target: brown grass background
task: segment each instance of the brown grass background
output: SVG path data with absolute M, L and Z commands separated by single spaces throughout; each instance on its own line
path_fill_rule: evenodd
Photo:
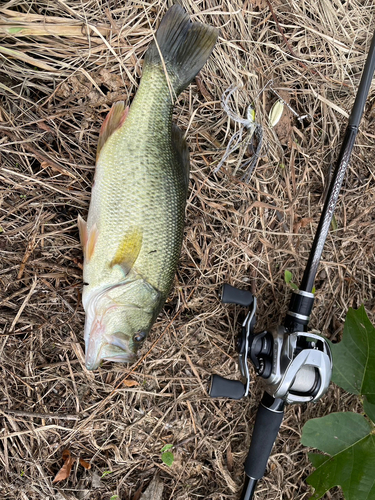
M 175 109 L 175 120 L 186 133 L 191 153 L 191 178 L 183 248 L 175 286 L 141 353 L 145 359 L 134 367 L 106 362 L 92 374 L 84 366 L 81 252 L 76 219 L 87 214 L 99 128 L 114 101 L 132 101 L 140 79 L 143 55 L 169 2 L 112 0 L 3 1 L 0 8 L 0 374 L 0 492 L 2 499 L 108 499 L 136 500 L 157 472 L 164 487 L 163 500 L 238 499 L 243 479 L 243 464 L 248 448 L 262 384 L 252 376 L 251 397 L 241 401 L 211 400 L 206 391 L 211 372 L 239 378 L 235 341 L 241 309 L 221 305 L 217 296 L 223 282 L 250 289 L 258 296 L 258 331 L 279 321 L 286 311 L 291 291 L 284 281 L 284 269 L 289 269 L 299 284 L 320 213 L 331 166 L 336 158 L 375 26 L 373 1 L 361 0 L 182 1 L 194 19 L 219 27 L 220 36 L 213 54 L 199 76 L 180 97 Z M 355 148 L 336 211 L 337 229 L 329 234 L 316 283 L 317 294 L 310 326 L 339 341 L 347 309 L 364 303 L 371 320 L 375 314 L 374 235 L 374 91 L 372 87 Z M 359 401 L 333 386 L 319 404 L 289 407 L 264 478 L 259 484 L 256 499 L 308 499 L 310 492 L 305 480 L 311 469 L 305 448 L 299 443 L 302 426 L 308 419 L 339 410 L 362 411 Z M 233 154 L 217 174 L 213 173 L 238 125 L 226 117 L 220 102 L 222 94 L 231 84 L 241 86 L 231 103 L 241 116 L 252 102 L 265 136 L 260 159 L 249 183 L 241 182 L 241 163 L 251 154 L 245 146 Z M 266 117 L 275 97 L 268 89 L 259 93 L 271 78 L 274 87 L 297 112 L 311 117 L 299 123 L 287 109 L 278 127 L 270 130 Z M 69 480 L 51 484 L 62 463 L 63 449 L 91 463 L 90 471 L 75 462 Z M 162 464 L 160 450 L 166 442 L 174 445 L 175 463 L 170 468 Z M 339 488 L 324 498 L 342 499 Z M 126 378 L 136 382 L 131 388 L 122 382 Z

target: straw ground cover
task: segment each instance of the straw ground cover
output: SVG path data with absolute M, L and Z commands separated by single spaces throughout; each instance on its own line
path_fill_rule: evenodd
M 132 101 L 142 70 L 142 57 L 169 2 L 88 1 L 11 0 L 0 7 L 0 147 L 1 157 L 0 180 L 0 324 L 1 380 L 0 491 L 3 499 L 25 499 L 137 499 L 157 472 L 164 487 L 163 499 L 237 498 L 242 484 L 242 472 L 261 391 L 259 380 L 252 379 L 251 398 L 241 401 L 210 400 L 206 392 L 210 373 L 239 377 L 234 340 L 241 310 L 220 305 L 217 293 L 224 282 L 253 290 L 259 299 L 258 330 L 278 322 L 286 310 L 291 291 L 283 277 L 287 269 L 299 283 L 322 205 L 330 167 L 335 160 L 373 31 L 375 7 L 370 1 L 319 0 L 315 1 L 183 1 L 184 6 L 198 20 L 219 27 L 221 34 L 211 59 L 175 106 L 175 120 L 186 133 L 191 153 L 191 176 L 183 250 L 173 290 L 141 353 L 143 360 L 135 367 L 106 363 L 92 374 L 84 368 L 82 289 L 82 254 L 78 238 L 77 215 L 87 216 L 99 128 L 113 101 Z M 375 133 L 372 91 L 336 212 L 337 230 L 329 234 L 316 285 L 317 293 L 311 324 L 332 340 L 339 340 L 347 307 L 364 304 L 372 321 L 375 313 L 374 240 L 375 179 L 373 174 Z M 299 443 L 302 425 L 310 418 L 341 410 L 361 410 L 358 400 L 332 387 L 318 405 L 289 407 L 257 499 L 307 499 L 310 493 L 304 481 L 310 469 L 306 451 Z M 249 103 L 254 103 L 257 122 L 263 126 L 263 143 L 257 165 L 249 183 L 241 182 L 241 163 L 253 154 L 245 145 L 231 155 L 218 173 L 214 172 L 237 125 L 224 114 L 220 102 L 223 92 L 232 84 L 243 87 L 232 95 L 231 106 L 243 116 Z M 298 114 L 310 116 L 299 123 L 288 109 L 277 127 L 269 129 L 266 117 L 275 97 L 265 85 L 272 79 L 274 87 Z M 89 470 L 75 460 L 68 480 L 52 484 L 65 451 L 92 464 Z M 174 463 L 170 468 L 162 462 L 160 450 L 167 444 L 173 444 Z M 342 498 L 339 489 L 327 498 Z

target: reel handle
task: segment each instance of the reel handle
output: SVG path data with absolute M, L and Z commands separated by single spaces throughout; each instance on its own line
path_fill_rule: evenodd
M 254 490 L 256 485 L 256 481 L 262 478 L 266 469 L 268 459 L 277 436 L 284 414 L 284 409 L 285 403 L 280 399 L 275 399 L 271 396 L 265 393 L 260 404 L 258 409 L 250 447 L 245 463 L 245 472 L 249 479 L 246 483 L 242 493 L 241 500 L 250 499 Z
M 234 399 L 238 400 L 244 397 L 246 390 L 245 385 L 241 382 L 237 380 L 231 380 L 215 374 L 211 376 L 209 391 L 208 390 L 210 397 L 215 398 L 219 397 L 226 398 Z
M 224 284 L 221 291 L 220 297 L 222 303 L 231 303 L 243 306 L 248 307 L 253 303 L 254 297 L 250 291 L 246 290 L 239 289 L 228 284 Z

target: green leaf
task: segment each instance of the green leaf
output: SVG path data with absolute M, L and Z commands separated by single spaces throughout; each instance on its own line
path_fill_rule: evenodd
M 284 278 L 287 285 L 288 283 L 293 290 L 298 290 L 298 286 L 294 283 L 291 281 L 293 277 L 292 273 L 288 270 L 285 270 L 284 273 Z
M 343 413 L 333 413 L 321 418 L 312 419 L 307 422 L 303 428 L 301 443 L 305 445 L 316 448 L 332 456 L 351 446 L 371 432 L 371 426 L 367 420 L 360 414 L 349 412 Z
M 101 477 L 102 478 L 106 477 L 108 475 L 113 473 L 113 471 L 104 471 Z
M 337 344 L 331 344 L 333 359 L 333 369 L 332 380 L 338 385 L 350 393 L 364 395 L 370 404 L 375 404 L 375 329 L 367 317 L 364 307 L 362 306 L 357 310 L 349 309 L 344 326 L 343 338 L 341 342 Z
M 338 228 L 337 220 L 336 219 L 335 215 L 333 214 L 331 222 L 331 229 L 332 231 L 336 231 Z
M 163 462 L 168 466 L 171 467 L 174 461 L 174 456 L 172 452 L 166 451 L 168 452 L 164 452 L 161 457 Z
M 115 494 L 116 495 L 112 495 L 110 498 L 110 500 L 116 500 L 120 497 L 119 496 Z
M 316 490 L 311 498 L 315 500 L 319 499 L 330 489 L 335 486 L 341 486 L 346 500 L 375 500 L 375 482 L 374 478 L 375 462 L 375 438 L 371 425 L 364 416 L 355 413 L 348 412 L 344 413 L 334 413 L 325 417 L 308 421 L 303 429 L 302 438 L 302 443 L 307 446 L 316 447 L 328 455 L 308 454 L 316 470 L 308 477 L 307 482 Z
M 290 283 L 293 277 L 292 273 L 288 270 L 285 270 L 284 275 L 285 283 L 288 284 Z
M 309 453 L 308 456 L 313 466 L 316 468 L 320 467 L 320 466 L 328 460 L 331 458 L 327 455 L 324 455 L 316 453 Z
M 9 27 L 7 30 L 9 34 L 15 34 L 23 30 L 23 27 Z
M 161 449 L 161 453 L 162 453 L 172 448 L 173 446 L 173 444 L 167 444 Z
M 375 405 L 368 402 L 366 398 L 365 398 L 363 403 L 364 409 L 365 414 L 375 423 Z

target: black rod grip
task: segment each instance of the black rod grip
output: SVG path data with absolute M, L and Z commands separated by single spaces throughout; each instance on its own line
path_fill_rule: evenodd
M 245 387 L 243 383 L 237 380 L 230 380 L 215 374 L 216 375 L 212 375 L 210 384 L 209 393 L 210 397 L 215 398 L 220 397 L 234 399 L 238 400 L 245 396 Z
M 272 398 L 267 394 L 265 394 L 258 409 L 254 428 L 249 452 L 245 464 L 245 471 L 246 475 L 253 479 L 258 480 L 262 478 L 266 469 L 268 459 L 277 436 L 284 414 L 284 401 Z

